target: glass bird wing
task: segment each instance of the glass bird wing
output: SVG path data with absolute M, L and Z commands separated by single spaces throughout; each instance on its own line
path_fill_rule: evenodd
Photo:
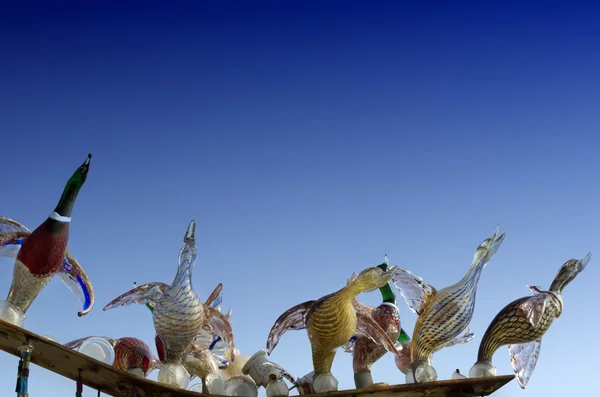
M 71 253 L 67 250 L 62 264 L 58 270 L 57 275 L 62 282 L 73 292 L 83 305 L 83 310 L 77 313 L 80 317 L 86 314 L 92 309 L 95 300 L 93 287 L 87 275 L 77 260 L 73 257 Z
M 234 337 L 231 325 L 226 317 L 219 311 L 215 309 L 211 308 L 207 308 L 206 315 L 207 321 L 213 335 L 217 335 L 221 337 L 225 343 L 226 343 L 232 348 L 234 348 Z M 212 344 L 214 337 L 213 337 L 210 342 Z
M 372 316 L 376 308 L 362 303 L 356 299 L 353 300 L 353 305 L 356 311 L 360 311 L 371 316 Z M 354 346 L 356 342 L 357 337 L 355 334 L 347 343 L 342 346 L 342 349 L 347 353 L 353 353 Z
M 355 308 L 357 319 L 357 325 L 355 333 L 358 336 L 365 336 L 377 343 L 382 345 L 389 351 L 396 355 L 400 355 L 400 353 L 396 346 L 395 341 L 392 341 L 386 333 L 381 327 L 373 318 L 370 311 L 362 311 L 361 307 Z
M 16 221 L 6 217 L 0 216 L 0 235 L 16 232 L 21 232 L 32 233 L 29 229 L 20 223 Z
M 472 332 L 470 328 L 467 328 L 466 332 L 461 336 L 454 338 L 447 342 L 442 344 L 439 346 L 433 351 L 434 353 L 444 348 L 446 348 L 454 346 L 460 344 L 468 343 L 470 341 L 474 338 L 474 332 Z
M 356 299 L 353 299 L 353 304 L 355 311 L 360 311 L 360 312 L 370 316 L 373 316 L 376 309 L 375 307 L 368 305 L 365 304 L 361 302 Z
M 530 323 L 534 328 L 537 328 L 546 308 L 547 304 L 552 300 L 552 296 L 549 294 L 540 293 L 534 290 L 533 291 L 537 294 L 529 298 L 520 303 L 517 308 L 517 311 L 522 313 L 522 314 Z
M 103 308 L 104 311 L 120 306 L 126 306 L 132 304 L 146 304 L 148 303 L 153 304 L 160 299 L 168 287 L 168 285 L 160 282 L 154 282 L 141 285 L 123 294 L 112 301 Z
M 25 226 L 11 219 L 0 216 L 0 257 L 7 257 L 16 258 L 17 255 L 24 241 L 31 233 Z
M 518 382 L 521 388 L 525 389 L 534 370 L 538 359 L 541 346 L 542 339 L 540 338 L 531 342 L 519 344 L 509 345 L 508 347 L 510 355 L 511 364 Z
M 220 311 L 220 307 L 222 302 L 222 283 L 219 283 L 217 286 L 209 296 L 205 302 L 205 305 L 212 308 Z
M 406 270 L 397 267 L 392 274 L 392 281 L 397 288 L 411 310 L 417 314 L 421 314 L 425 303 L 429 298 L 437 292 L 435 288 L 428 284 L 420 277 Z
M 282 335 L 288 330 L 301 330 L 306 328 L 306 322 L 308 314 L 316 302 L 314 299 L 300 304 L 293 307 L 284 312 L 275 322 L 269 333 L 267 341 L 267 352 L 269 356 L 278 343 Z
M 16 258 L 24 241 L 29 235 L 31 233 L 21 232 L 13 232 L 0 235 L 0 257 Z

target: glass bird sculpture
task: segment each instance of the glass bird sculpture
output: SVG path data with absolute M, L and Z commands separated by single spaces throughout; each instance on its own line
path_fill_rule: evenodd
M 518 299 L 505 306 L 494 318 L 487 329 L 480 344 L 477 361 L 470 371 L 469 377 L 493 376 L 497 373 L 492 363 L 492 357 L 499 347 L 508 345 L 512 367 L 521 388 L 525 389 L 536 365 L 540 350 L 542 338 L 556 318 L 561 315 L 563 307 L 562 290 L 587 266 L 592 254 L 588 253 L 582 260 L 570 259 L 564 263 L 547 291 L 535 286 L 530 288 L 534 295 Z
M 231 357 L 235 348 L 234 343 L 234 337 L 231 328 L 231 309 L 224 316 L 225 321 L 230 325 L 227 327 L 212 328 L 210 321 L 206 321 L 196 337 L 192 342 L 183 360 L 183 365 L 190 374 L 192 379 L 196 376 L 203 379 L 210 373 L 219 374 L 220 370 L 226 368 L 230 361 L 225 357 Z M 220 314 L 220 308 L 222 301 L 222 285 L 220 282 L 204 303 L 207 317 L 211 316 L 213 311 L 218 311 Z M 156 334 L 155 341 L 159 359 L 164 361 L 164 343 Z M 229 333 L 226 337 L 229 342 L 225 342 L 220 334 L 222 328 L 226 328 L 224 332 Z M 155 309 L 149 302 L 145 305 L 152 311 Z
M 499 248 L 506 234 L 498 235 L 498 228 L 493 236 L 485 240 L 478 246 L 471 266 L 462 280 L 451 286 L 438 290 L 426 283 L 419 277 L 408 271 L 399 268 L 393 272 L 393 281 L 408 305 L 418 316 L 413 333 L 412 346 L 412 368 L 414 379 L 418 382 L 433 381 L 437 379 L 437 373 L 431 365 L 431 356 L 438 347 L 445 344 L 453 339 L 466 329 L 470 322 L 474 311 L 477 286 L 482 270 Z
M 153 308 L 153 321 L 156 334 L 164 346 L 164 358 L 158 376 L 158 381 L 186 388 L 189 381 L 189 374 L 182 364 L 191 344 L 198 335 L 203 326 L 207 323 L 214 329 L 218 329 L 220 334 L 228 343 L 232 337 L 232 332 L 229 323 L 222 313 L 209 307 L 205 307 L 195 292 L 192 285 L 192 270 L 197 258 L 197 252 L 195 234 L 196 221 L 192 220 L 187 229 L 179 255 L 179 263 L 176 275 L 171 285 L 155 282 L 142 285 L 118 297 L 105 306 L 103 310 L 107 310 L 120 306 L 125 306 L 136 303 L 141 304 L 149 303 Z
M 384 345 L 365 336 L 355 336 L 343 347 L 346 352 L 353 354 L 353 366 L 355 385 L 357 389 L 369 386 L 373 383 L 371 372 L 371 366 L 382 357 L 388 351 Z M 396 305 L 396 297 L 389 282 L 379 288 L 382 295 L 383 301 L 378 307 L 372 307 L 361 303 L 357 301 L 354 303 L 360 312 L 364 313 L 372 318 L 385 332 L 391 341 L 397 341 L 400 334 L 400 315 L 398 307 Z M 385 272 L 388 268 L 388 260 L 386 254 L 384 263 L 377 266 Z
M 77 349 L 90 339 L 96 339 L 100 338 L 105 340 L 113 347 L 115 355 L 113 366 L 118 369 L 127 372 L 135 374 L 142 377 L 148 377 L 158 364 L 158 362 L 154 356 L 149 346 L 140 339 L 132 337 L 125 337 L 117 339 L 105 337 L 99 337 L 91 336 L 72 341 L 65 344 L 66 348 Z
M 296 330 L 307 329 L 311 345 L 314 374 L 314 388 L 316 392 L 323 392 L 337 389 L 337 382 L 330 371 L 337 349 L 347 343 L 353 335 L 366 336 L 383 345 L 395 354 L 399 354 L 394 343 L 369 313 L 364 311 L 362 306 L 357 304 L 356 296 L 361 293 L 376 290 L 390 281 L 392 272 L 397 268 L 395 266 L 385 271 L 378 267 L 373 267 L 363 270 L 357 277 L 353 275 L 347 285 L 338 291 L 316 300 L 308 301 L 293 307 L 282 314 L 276 321 L 269 333 L 267 343 L 267 353 L 270 355 L 284 333 L 289 329 Z
M 10 322 L 20 326 L 25 318 L 25 313 L 41 291 L 56 274 L 82 302 L 84 308 L 77 314 L 82 317 L 92 309 L 94 302 L 94 292 L 90 281 L 78 262 L 67 249 L 72 210 L 79 193 L 87 177 L 91 159 L 91 153 L 67 182 L 58 204 L 45 221 L 32 232 L 20 223 L 5 217 L 0 217 L 0 256 L 15 258 L 12 282 L 6 302 L 0 302 L 0 317 Z

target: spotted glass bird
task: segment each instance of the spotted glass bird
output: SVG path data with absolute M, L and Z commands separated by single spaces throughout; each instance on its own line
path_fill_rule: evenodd
M 353 353 L 353 368 L 356 389 L 371 385 L 373 382 L 371 374 L 371 366 L 382 357 L 388 351 L 384 345 L 365 336 L 353 336 L 350 342 L 343 346 L 345 352 Z M 357 301 L 353 304 L 362 306 L 361 311 L 369 314 L 372 318 L 386 333 L 390 340 L 396 341 L 400 334 L 400 315 L 398 307 L 396 305 L 396 297 L 389 282 L 379 288 L 382 295 L 383 302 L 377 307 L 373 307 L 365 305 Z M 388 260 L 386 254 L 384 262 L 378 267 L 385 272 L 388 268 Z
M 498 228 L 493 236 L 483 241 L 477 248 L 474 259 L 469 270 L 459 282 L 443 289 L 438 290 L 426 283 L 419 277 L 408 271 L 399 268 L 392 274 L 392 279 L 409 306 L 418 316 L 413 333 L 412 344 L 412 368 L 414 379 L 418 382 L 431 381 L 437 379 L 437 375 L 430 363 L 433 352 L 440 346 L 445 344 L 458 336 L 469 325 L 474 311 L 477 286 L 482 270 L 496 252 L 504 239 L 505 234 L 498 236 Z
M 353 275 L 346 286 L 336 292 L 315 300 L 308 301 L 293 307 L 282 314 L 276 321 L 269 333 L 267 344 L 267 354 L 271 353 L 278 343 L 282 335 L 288 330 L 296 330 L 307 329 L 311 345 L 314 374 L 314 387 L 317 392 L 328 391 L 336 388 L 331 386 L 337 383 L 330 372 L 337 348 L 346 344 L 353 335 L 364 335 L 384 345 L 387 349 L 395 354 L 399 354 L 394 343 L 381 327 L 365 309 L 364 305 L 357 305 L 356 296 L 361 293 L 375 290 L 388 283 L 395 266 L 385 271 L 375 266 L 364 270 L 357 276 Z M 324 383 L 320 386 L 319 375 L 325 375 L 322 379 Z
M 572 259 L 565 262 L 559 270 L 549 289 L 545 291 L 538 287 L 528 287 L 535 295 L 518 299 L 508 304 L 497 314 L 488 327 L 480 344 L 477 361 L 470 371 L 469 377 L 490 376 L 495 375 L 495 368 L 492 364 L 492 357 L 499 347 L 509 344 L 509 351 L 512 366 L 519 384 L 524 389 L 526 387 L 536 365 L 543 335 L 547 332 L 554 320 L 561 315 L 563 308 L 563 290 L 587 265 L 591 258 L 590 252 L 582 260 Z
M 123 371 L 129 372 L 144 377 L 148 377 L 155 368 L 158 363 L 149 346 L 140 339 L 132 337 L 125 337 L 117 339 L 105 337 L 100 337 L 91 336 L 82 338 L 66 343 L 65 346 L 72 349 L 77 349 L 88 340 L 92 338 L 101 338 L 108 342 L 113 348 L 115 353 L 113 367 Z
M 229 343 L 233 343 L 233 334 L 228 320 L 221 312 L 203 304 L 195 292 L 192 285 L 192 270 L 197 258 L 197 252 L 195 234 L 195 221 L 192 220 L 187 229 L 179 256 L 179 266 L 174 280 L 170 286 L 160 282 L 148 283 L 135 288 L 118 297 L 105 306 L 103 310 L 134 304 L 148 304 L 152 307 L 154 328 L 159 339 L 164 349 L 164 356 L 160 358 L 163 363 L 173 363 L 182 364 L 192 343 L 197 337 L 203 326 L 208 322 L 211 328 L 217 331 L 221 337 Z
M 42 289 L 49 283 L 53 276 L 57 275 L 80 300 L 84 308 L 78 312 L 79 317 L 85 315 L 92 309 L 94 302 L 94 292 L 90 281 L 78 262 L 67 249 L 72 211 L 77 197 L 86 180 L 89 169 L 91 158 L 91 153 L 83 163 L 74 173 L 66 184 L 58 204 L 45 221 L 32 232 L 17 221 L 4 217 L 0 217 L 0 256 L 15 258 L 12 283 L 7 298 L 7 302 L 25 314 Z

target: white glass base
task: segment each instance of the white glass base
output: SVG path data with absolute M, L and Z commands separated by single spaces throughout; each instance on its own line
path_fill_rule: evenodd
M 168 364 L 163 364 L 159 371 L 157 378 L 158 382 L 175 386 L 183 389 L 187 388 L 190 381 L 190 375 L 183 365 L 179 364 L 171 363 L 166 363 Z
M 0 300 L 0 318 L 5 321 L 14 325 L 21 327 L 26 317 L 25 313 L 21 311 L 18 307 L 4 300 Z
M 258 397 L 258 389 L 256 385 L 252 380 L 247 377 L 243 376 L 235 376 L 228 379 L 225 383 L 225 395 L 229 396 Z
M 80 345 L 77 350 L 81 353 L 89 356 L 108 365 L 113 365 L 115 358 L 115 354 L 114 349 L 110 343 L 106 340 L 102 338 L 97 337 L 93 337 L 88 339 Z

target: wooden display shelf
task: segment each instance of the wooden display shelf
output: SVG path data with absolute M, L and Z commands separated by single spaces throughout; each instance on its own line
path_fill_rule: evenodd
M 84 384 L 101 392 L 115 397 L 132 396 L 132 388 L 136 389 L 137 397 L 200 397 L 208 395 L 180 389 L 151 380 L 142 378 L 117 369 L 24 329 L 0 320 L 0 349 L 20 358 L 19 346 L 29 341 L 34 347 L 31 362 L 39 366 L 65 377 L 76 381 L 80 373 Z M 512 380 L 514 375 L 482 378 L 447 380 L 417 384 L 387 385 L 386 384 L 374 385 L 367 388 L 347 390 L 309 395 L 313 397 L 462 397 L 488 396 Z

